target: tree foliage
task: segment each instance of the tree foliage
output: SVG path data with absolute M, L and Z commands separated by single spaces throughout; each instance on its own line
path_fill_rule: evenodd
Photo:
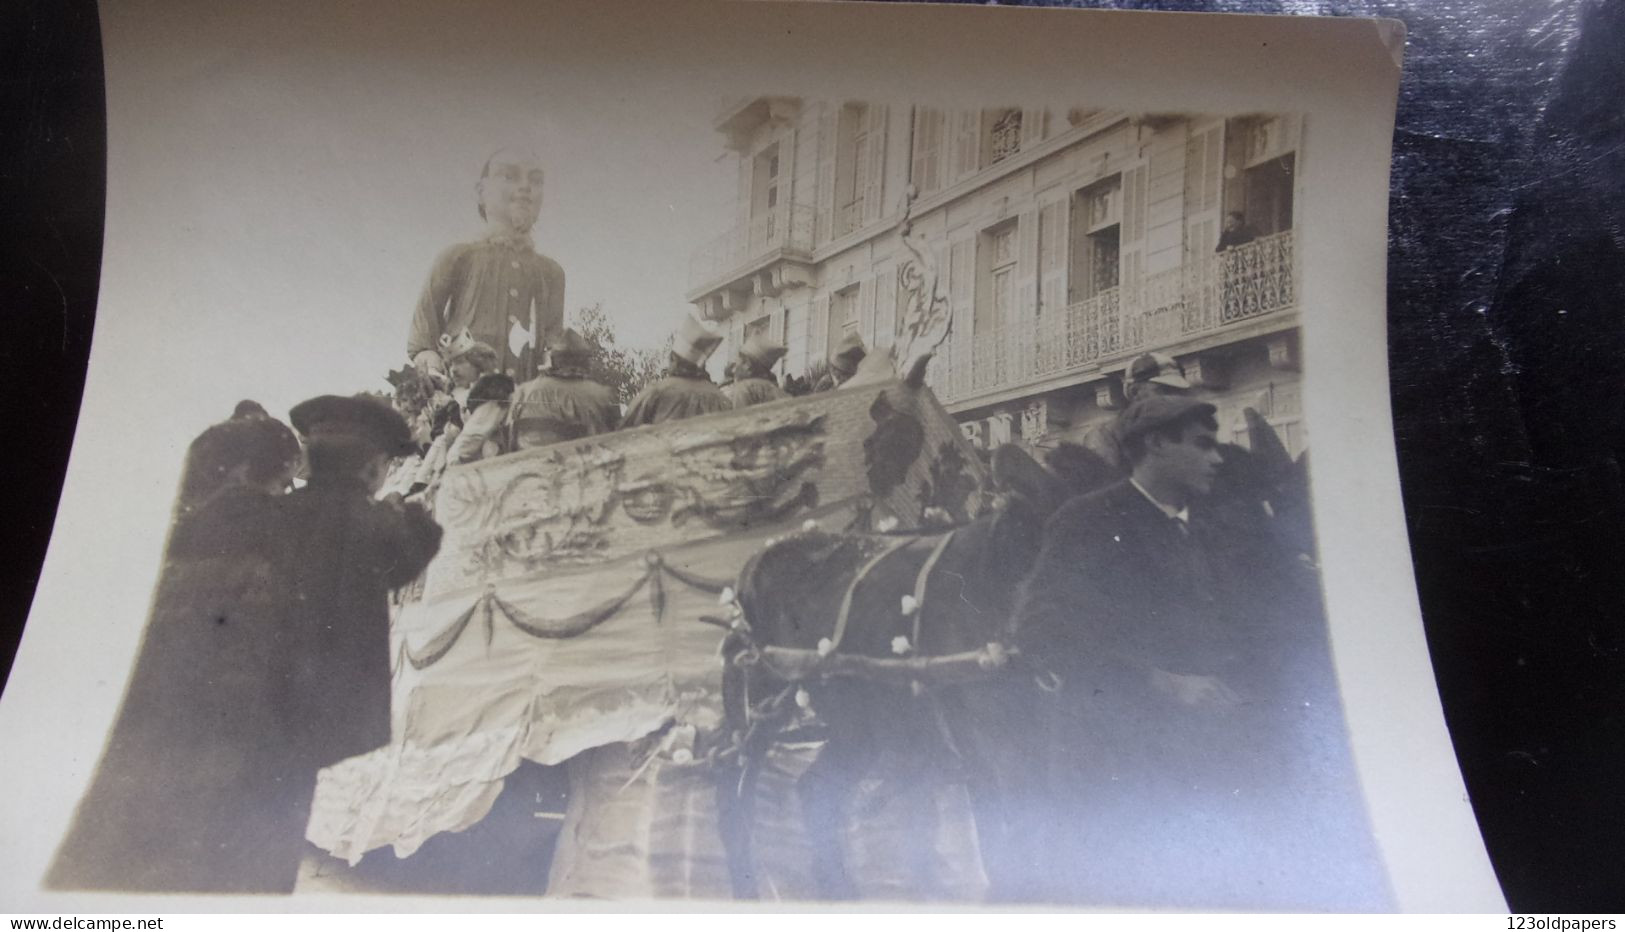
M 666 366 L 672 339 L 668 337 L 662 348 L 655 350 L 640 350 L 625 348 L 618 344 L 614 325 L 599 302 L 578 309 L 573 315 L 571 324 L 592 349 L 591 377 L 612 389 L 621 403 L 629 403 L 645 384 L 660 376 Z

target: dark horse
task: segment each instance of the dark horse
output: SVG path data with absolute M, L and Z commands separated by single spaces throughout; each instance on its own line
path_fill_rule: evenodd
M 756 769 L 770 746 L 788 733 L 822 744 L 796 785 L 815 896 L 849 900 L 873 892 L 849 869 L 843 836 L 851 824 L 883 807 L 904 807 L 919 832 L 943 831 L 932 793 L 946 782 L 965 785 L 975 806 L 974 834 L 995 895 L 1013 895 L 1026 871 L 1017 844 L 1025 834 L 1012 813 L 1036 808 L 1016 803 L 1035 789 L 1028 778 L 1042 739 L 1024 724 L 1035 671 L 1000 652 L 1019 583 L 1037 555 L 1044 520 L 1066 497 L 1063 484 L 1016 447 L 1004 447 L 993 457 L 993 481 L 1003 505 L 967 525 L 926 534 L 834 534 L 809 530 L 781 541 L 754 557 L 741 571 L 738 600 L 749 631 L 731 640 L 725 684 L 730 722 L 743 738 L 737 784 L 723 814 L 739 896 L 759 894 L 750 874 Z M 939 888 L 941 869 L 922 849 L 919 862 L 898 867 L 901 879 L 883 891 L 912 898 L 953 898 L 959 891 Z M 798 660 L 820 663 L 864 658 L 881 661 L 850 673 L 806 675 L 787 669 Z M 879 784 L 860 812 L 850 811 L 854 795 L 865 779 Z
M 745 624 L 724 646 L 726 711 L 740 751 L 719 795 L 736 896 L 771 894 L 758 874 L 759 824 L 780 817 L 780 830 L 801 834 L 810 871 L 808 895 L 827 900 L 879 896 L 906 899 L 986 898 L 1030 903 L 1055 897 L 1046 852 L 1034 841 L 1042 836 L 1051 792 L 1045 784 L 1047 744 L 1037 711 L 1052 680 L 1040 657 L 1012 655 L 1010 623 L 1021 582 L 1038 556 L 1045 521 L 1067 498 L 1094 490 L 1121 477 L 1082 447 L 1066 444 L 1050 456 L 1047 470 L 1016 446 L 1001 447 L 992 454 L 992 484 L 998 505 L 967 525 L 932 533 L 883 534 L 804 532 L 779 541 L 754 557 L 741 571 L 737 597 Z M 1229 446 L 1220 503 L 1240 531 L 1280 534 L 1302 521 L 1307 541 L 1307 486 L 1268 425 L 1252 418 L 1252 451 Z M 887 810 L 902 813 L 904 863 L 884 864 L 889 881 L 879 887 L 854 859 L 852 839 Z M 817 748 L 794 780 L 797 818 L 783 814 L 785 800 L 762 791 L 761 777 L 772 750 L 790 744 Z M 968 789 L 975 826 L 952 822 L 933 794 L 947 784 Z M 963 849 L 966 840 L 945 835 L 970 836 L 974 872 L 986 871 L 983 887 L 965 873 L 966 864 L 944 865 L 943 850 Z

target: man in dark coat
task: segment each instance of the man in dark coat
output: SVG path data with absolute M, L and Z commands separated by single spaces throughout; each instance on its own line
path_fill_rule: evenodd
M 787 348 L 759 333 L 755 333 L 743 343 L 734 367 L 734 383 L 727 389 L 735 407 L 740 408 L 788 397 L 773 377 L 772 366 L 787 353 Z
M 298 442 L 286 426 L 264 415 L 215 424 L 192 444 L 165 563 L 129 686 L 91 785 L 45 881 L 50 887 L 158 892 L 276 892 L 292 889 L 305 825 L 296 810 L 307 805 L 311 779 L 293 763 L 298 724 L 286 703 L 287 667 L 275 660 L 286 653 L 285 585 L 276 568 L 280 505 L 300 456 Z
M 549 356 L 547 369 L 535 378 L 519 386 L 514 396 L 510 414 L 514 449 L 532 448 L 604 433 L 615 430 L 621 418 L 614 391 L 590 378 L 591 346 L 573 329 L 565 329 L 550 336 L 547 347 Z
M 291 663 L 295 705 L 305 738 L 301 758 L 313 780 L 316 770 L 387 744 L 391 737 L 388 593 L 418 577 L 438 550 L 442 530 L 418 504 L 403 504 L 398 496 L 375 500 L 391 457 L 412 449 L 412 437 L 404 419 L 386 404 L 364 397 L 321 396 L 296 406 L 290 413 L 294 426 L 306 439 L 310 482 L 283 500 L 284 562 L 291 598 L 289 625 L 295 648 Z M 306 815 L 311 799 L 302 800 Z
M 633 427 L 693 417 L 732 409 L 733 404 L 726 394 L 712 382 L 704 367 L 706 362 L 723 340 L 715 324 L 688 315 L 674 337 L 670 365 L 665 376 L 645 387 L 629 405 L 622 426 Z
M 1226 214 L 1221 233 L 1215 251 L 1222 252 L 1250 243 L 1257 238 L 1255 231 L 1247 224 L 1243 213 L 1239 211 L 1231 211 Z
M 1208 500 L 1223 465 L 1213 406 L 1185 396 L 1150 393 L 1127 407 L 1118 426 L 1131 477 L 1066 504 L 1049 522 L 1036 567 L 1024 584 L 1013 624 L 1019 648 L 1059 677 L 1049 723 L 1055 837 L 1048 839 L 1061 899 L 1092 904 L 1204 908 L 1380 908 L 1384 895 L 1337 719 L 1320 711 L 1337 705 L 1318 614 L 1318 589 L 1268 537 L 1237 534 L 1231 522 L 1214 520 Z

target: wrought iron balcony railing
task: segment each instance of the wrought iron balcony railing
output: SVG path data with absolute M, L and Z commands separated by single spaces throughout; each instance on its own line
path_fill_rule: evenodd
M 1171 348 L 1190 338 L 1294 307 L 1297 289 L 1292 230 L 1288 230 L 1209 256 L 1190 266 L 1152 275 L 1126 287 L 1111 289 L 1057 311 L 972 334 L 952 333 L 928 372 L 928 382 L 943 402 L 953 402 L 1020 387 L 1070 372 L 1098 367 L 1137 353 Z
M 814 212 L 812 208 L 789 205 L 767 210 L 752 217 L 749 223 L 735 228 L 706 243 L 690 257 L 689 286 L 693 288 L 717 281 L 730 273 L 744 268 L 781 250 L 798 250 L 810 254 L 814 245 Z

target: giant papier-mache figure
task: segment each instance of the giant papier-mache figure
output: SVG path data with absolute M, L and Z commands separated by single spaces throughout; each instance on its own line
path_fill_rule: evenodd
M 542 334 L 563 326 L 564 272 L 557 262 L 536 252 L 530 236 L 542 203 L 544 173 L 533 155 L 504 148 L 490 157 L 477 184 L 480 217 L 487 223 L 484 237 L 448 248 L 436 259 L 413 317 L 406 348 L 408 355 L 422 371 L 444 367 L 441 348 L 465 330 L 475 339 L 496 349 L 500 357 L 498 370 L 522 379 L 529 378 L 536 369 L 536 346 Z

